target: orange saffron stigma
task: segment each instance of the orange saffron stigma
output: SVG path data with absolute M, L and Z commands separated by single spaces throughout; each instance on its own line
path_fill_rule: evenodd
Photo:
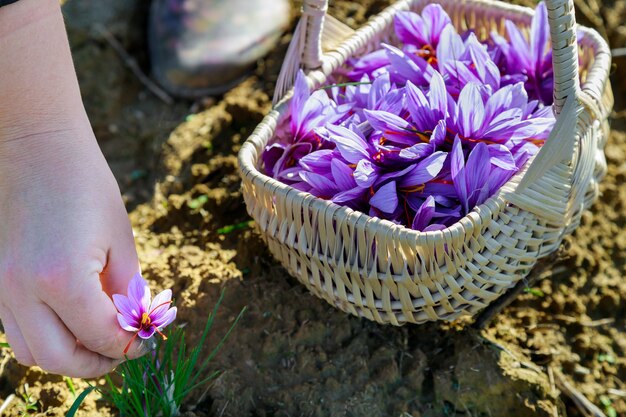
M 138 332 L 136 332 L 131 339 L 125 348 L 123 352 L 125 356 L 127 354 L 132 343 L 136 338 L 138 334 Z
M 435 49 L 430 45 L 424 45 L 420 50 L 416 52 L 416 55 L 422 58 L 426 59 L 427 63 L 432 64 L 437 64 L 437 60 L 436 53 Z
M 407 188 L 403 188 L 402 191 L 410 193 L 411 192 L 422 192 L 425 188 L 425 184 L 421 184 L 416 186 Z
M 164 335 L 154 324 L 152 325 L 157 333 L 161 336 L 163 340 L 167 340 L 168 339 L 166 335 Z
M 154 311 L 160 307 L 165 305 L 172 304 L 172 303 L 171 299 L 170 301 L 167 301 L 156 306 L 147 314 L 149 314 L 151 315 Z

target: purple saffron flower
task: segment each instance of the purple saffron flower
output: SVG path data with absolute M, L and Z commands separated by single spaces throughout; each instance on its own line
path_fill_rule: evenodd
M 426 184 L 435 179 L 440 173 L 447 156 L 446 152 L 439 151 L 430 155 L 419 162 L 400 171 L 391 172 L 381 176 L 378 181 L 377 187 L 379 187 L 370 199 L 370 205 L 381 212 L 389 214 L 395 213 L 398 208 L 400 200 L 399 194 L 407 194 L 421 191 L 425 188 Z
M 375 78 L 382 73 L 387 72 L 387 68 L 390 63 L 387 53 L 384 50 L 380 49 L 356 59 L 350 60 L 349 63 L 352 67 L 352 70 L 347 75 L 350 80 L 354 81 L 358 81 L 365 75 L 371 78 Z
M 404 85 L 408 80 L 419 86 L 428 84 L 432 76 L 434 69 L 426 60 L 416 55 L 410 54 L 391 45 L 381 44 L 385 51 L 390 62 L 389 69 L 391 76 L 391 81 L 400 85 Z
M 319 90 L 310 93 L 305 74 L 301 71 L 297 75 L 294 87 L 294 95 L 290 103 L 290 112 L 291 116 L 290 129 L 293 141 L 309 141 L 318 143 L 319 139 L 314 132 L 315 128 L 323 126 L 327 123 L 333 123 L 339 120 L 348 112 L 349 108 L 347 107 L 338 108 L 334 102 L 330 99 L 325 91 Z
M 517 169 L 514 163 L 504 164 L 497 158 L 492 157 L 489 147 L 484 143 L 478 144 L 470 151 L 466 161 L 459 137 L 456 137 L 451 154 L 451 172 L 453 182 L 463 209 L 463 214 L 467 214 L 474 207 L 483 203 L 501 187 L 513 174 Z
M 341 125 L 346 126 L 353 124 L 357 125 L 362 123 L 366 120 L 363 114 L 363 109 L 376 110 L 384 110 L 393 113 L 399 113 L 402 109 L 404 97 L 404 88 L 398 88 L 390 82 L 390 77 L 388 73 L 382 73 L 372 81 L 366 76 L 363 76 L 357 85 L 335 86 L 330 89 L 330 93 L 334 101 L 341 105 L 348 105 L 351 109 L 352 114 L 341 121 Z
M 308 142 L 298 142 L 290 144 L 276 143 L 266 148 L 266 150 L 263 155 L 263 160 L 267 171 L 269 175 L 288 184 L 293 183 L 296 179 L 297 175 L 293 176 L 301 169 L 299 162 L 303 157 L 311 152 L 314 148 L 312 144 Z
M 401 47 L 381 44 L 381 48 L 359 58 L 349 60 L 349 67 L 338 70 L 332 78 L 330 88 L 310 93 L 303 74 L 299 73 L 290 107 L 291 117 L 277 129 L 276 140 L 266 148 L 263 157 L 266 172 L 273 177 L 302 191 L 420 231 L 438 230 L 451 225 L 494 194 L 535 155 L 549 135 L 555 121 L 550 107 L 543 105 L 551 100 L 552 72 L 545 5 L 540 4 L 533 19 L 529 41 L 511 21 L 505 24 L 508 39 L 493 33 L 490 40 L 481 41 L 471 29 L 459 34 L 441 6 L 434 4 L 425 7 L 422 13 L 398 12 L 394 22 L 397 37 L 402 43 Z M 343 83 L 347 79 L 359 83 Z
M 500 48 L 503 59 L 504 73 L 513 75 L 521 73 L 526 76 L 525 88 L 531 98 L 540 100 L 545 105 L 550 105 L 553 100 L 553 82 L 552 51 L 549 47 L 550 35 L 547 13 L 547 9 L 544 2 L 540 2 L 536 8 L 532 21 L 530 31 L 530 40 L 526 39 L 518 27 L 513 22 L 506 20 L 505 25 L 509 41 L 496 33 L 492 33 L 492 38 L 495 44 Z
M 299 189 L 307 191 L 316 196 L 356 208 L 362 204 L 367 191 L 377 179 L 379 170 L 373 161 L 375 148 L 369 144 L 365 138 L 357 128 L 353 126 L 349 129 L 341 126 L 329 125 L 324 129 L 329 141 L 336 144 L 336 150 L 321 150 L 310 154 L 301 159 L 301 164 L 304 169 L 299 172 L 300 177 L 309 187 L 298 187 Z
M 325 91 L 318 90 L 311 94 L 304 74 L 301 70 L 297 75 L 294 87 L 294 95 L 290 104 L 290 117 L 288 130 L 282 133 L 286 137 L 267 147 L 263 155 L 263 160 L 266 172 L 274 178 L 285 180 L 293 179 L 293 170 L 298 168 L 298 160 L 305 155 L 319 149 L 327 148 L 331 145 L 325 142 L 323 138 L 316 134 L 315 129 L 323 126 L 327 123 L 335 123 L 341 120 L 347 113 L 350 106 L 338 106 L 328 96 Z
M 428 97 L 418 87 L 407 81 L 405 100 L 409 116 L 409 120 L 387 111 L 376 111 L 364 110 L 365 117 L 376 132 L 379 155 L 378 159 L 382 164 L 414 162 L 431 154 L 446 140 L 446 121 L 454 110 L 454 101 L 447 93 L 443 79 L 437 71 L 433 71 Z
M 534 141 L 543 139 L 554 123 L 554 117 L 524 118 L 526 106 L 528 102 L 526 93 L 521 83 L 502 87 L 492 95 L 485 94 L 484 87 L 476 83 L 468 83 L 461 91 L 456 108 L 454 130 L 464 142 L 473 143 L 481 142 L 502 144 L 508 141 Z M 543 112 L 540 116 L 547 116 Z M 485 95 L 489 97 L 485 100 Z
M 448 91 L 453 97 L 457 97 L 464 86 L 471 82 L 485 85 L 487 90 L 492 92 L 498 89 L 501 83 L 501 77 L 499 69 L 489 53 L 486 46 L 480 43 L 474 33 L 468 33 L 465 42 L 452 26 L 448 26 L 442 33 L 441 41 L 437 50 L 438 62 L 437 68 L 445 78 Z
M 413 45 L 424 52 L 423 57 L 427 59 L 434 58 L 434 52 L 437 47 L 441 33 L 446 26 L 451 24 L 451 20 L 443 8 L 437 4 L 430 4 L 423 9 L 421 15 L 410 11 L 402 12 L 398 12 L 395 17 L 394 22 L 395 31 L 399 39 L 406 45 Z
M 435 200 L 433 196 L 428 196 L 417 210 L 410 228 L 419 231 L 428 231 L 441 230 L 447 227 L 443 224 L 437 223 L 432 223 L 435 218 L 438 217 Z
M 113 301 L 118 311 L 117 318 L 120 325 L 124 330 L 135 333 L 124 350 L 124 354 L 126 354 L 133 340 L 138 336 L 143 339 L 148 339 L 153 336 L 155 332 L 162 336 L 165 341 L 168 338 L 160 331 L 175 320 L 177 312 L 177 307 L 170 308 L 172 293 L 170 289 L 165 290 L 158 294 L 151 301 L 151 293 L 148 284 L 138 272 L 129 283 L 127 296 L 116 294 L 113 295 Z

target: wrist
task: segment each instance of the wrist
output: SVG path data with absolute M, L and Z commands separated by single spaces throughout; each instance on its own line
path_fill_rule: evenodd
M 22 0 L 14 4 L 0 8 L 0 57 L 10 57 L 10 59 L 0 59 L 0 130 L 0 142 L 29 135 L 62 129 L 71 124 L 74 119 L 84 111 L 58 0 Z
M 34 179 L 39 178 L 43 179 L 52 174 L 58 178 L 67 178 L 77 174 L 77 167 L 91 166 L 94 171 L 102 162 L 103 158 L 92 130 L 85 115 L 83 123 L 76 119 L 70 124 L 50 124 L 46 130 L 39 126 L 25 126 L 9 140 L 0 140 L 0 185 L 20 187 L 20 184 L 27 184 Z

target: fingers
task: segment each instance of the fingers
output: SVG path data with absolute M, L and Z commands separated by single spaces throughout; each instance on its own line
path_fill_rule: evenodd
M 36 364 L 48 372 L 81 378 L 91 378 L 103 375 L 111 370 L 119 362 L 91 351 L 80 345 L 73 334 L 65 327 L 63 323 L 50 307 L 40 302 L 34 302 L 28 306 L 28 314 L 21 314 L 16 316 L 17 322 Z
M 134 238 L 130 224 L 127 217 L 124 212 L 123 219 L 114 234 L 114 239 L 108 252 L 106 265 L 100 276 L 102 282 L 102 286 L 105 292 L 110 295 L 117 294 L 126 294 L 128 285 L 135 273 L 140 272 L 139 263 Z
M 8 342 L 15 357 L 23 366 L 32 366 L 36 364 L 34 359 L 23 336 L 11 311 L 9 310 L 0 303 L 0 320 L 2 323 Z
M 124 351 L 133 334 L 122 329 L 117 320 L 117 311 L 111 299 L 102 289 L 98 275 L 94 274 L 83 278 L 84 285 L 67 288 L 66 299 L 62 300 L 51 298 L 47 302 L 69 330 L 81 343 L 86 349 L 112 359 L 120 359 L 124 357 Z M 139 357 L 144 353 L 141 348 L 139 342 L 135 341 L 129 350 L 127 356 L 131 358 Z

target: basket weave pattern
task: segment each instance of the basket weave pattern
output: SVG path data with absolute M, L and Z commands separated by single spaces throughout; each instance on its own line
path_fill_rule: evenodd
M 335 204 L 296 190 L 261 173 L 259 167 L 261 154 L 273 136 L 278 122 L 286 115 L 290 93 L 269 113 L 242 147 L 239 157 L 245 202 L 272 254 L 315 295 L 344 311 L 382 323 L 397 325 L 437 320 L 453 320 L 461 315 L 474 315 L 527 275 L 538 260 L 556 250 L 565 236 L 578 226 L 582 212 L 597 198 L 599 182 L 607 170 L 603 151 L 608 133 L 607 119 L 613 100 L 608 79 L 610 57 L 609 48 L 596 32 L 575 25 L 572 0 L 546 1 L 550 20 L 555 79 L 554 106 L 558 121 L 550 140 L 572 146 L 566 160 L 558 159 L 526 185 L 518 186 L 537 169 L 533 164 L 515 176 L 495 195 L 452 226 L 441 231 L 419 232 Z M 406 0 L 398 2 L 375 17 L 332 50 L 322 53 L 321 31 L 326 3 L 319 0 L 308 0 L 303 11 L 310 11 L 302 62 L 309 67 L 308 78 L 311 86 L 318 86 L 349 57 L 363 54 L 377 47 L 381 42 L 396 43 L 393 33 L 393 16 L 399 10 L 421 11 L 430 1 Z M 489 0 L 439 0 L 458 30 L 475 29 L 479 37 L 493 30 L 503 33 L 505 18 L 522 27 L 529 28 L 532 10 Z M 575 125 L 559 127 L 559 118 L 575 117 Z M 583 36 L 576 42 L 577 29 Z M 579 83 L 579 62 L 583 81 Z

